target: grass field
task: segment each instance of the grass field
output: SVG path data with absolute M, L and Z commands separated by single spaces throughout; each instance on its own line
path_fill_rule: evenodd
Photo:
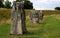
M 13 36 L 9 35 L 10 31 L 10 24 L 6 23 L 5 23 L 1 25 L 0 26 L 0 38 L 60 38 L 60 18 L 59 20 L 60 16 L 59 18 L 60 15 L 47 15 L 46 17 L 45 15 L 43 21 L 39 24 L 33 25 L 35 24 L 30 24 L 29 19 L 26 20 L 26 25 L 28 32 L 26 34 L 18 36 L 18 35 Z
M 0 8 L 0 21 L 5 20 L 6 20 L 10 19 L 12 11 L 12 9 Z M 42 10 L 42 11 L 44 14 L 45 15 L 57 14 L 60 14 L 60 10 Z M 28 17 L 31 10 L 25 10 L 26 17 L 27 15 Z M 39 13 L 40 10 L 35 10 Z

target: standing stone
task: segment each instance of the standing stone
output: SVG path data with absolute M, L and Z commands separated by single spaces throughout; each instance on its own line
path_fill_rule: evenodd
M 16 2 L 15 6 L 14 4 L 13 6 L 13 10 L 11 14 L 12 19 L 11 17 L 12 21 L 12 22 L 11 25 L 12 23 L 11 28 L 11 34 L 24 34 L 22 33 L 26 32 L 26 28 L 25 19 L 25 12 L 23 7 L 24 7 L 23 3 L 21 2 Z
M 40 21 L 42 20 L 44 15 L 42 11 L 42 9 L 39 13 L 39 17 Z
M 30 12 L 30 18 L 31 22 L 35 24 L 38 23 L 39 23 L 39 14 L 34 10 Z
M 16 5 L 14 3 L 13 6 L 11 16 L 11 34 L 16 34 L 17 32 L 16 33 L 17 29 L 16 26 L 17 28 L 17 16 L 16 9 Z

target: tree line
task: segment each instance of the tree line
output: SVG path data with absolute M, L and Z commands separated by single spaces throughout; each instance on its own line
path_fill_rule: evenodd
M 9 0 L 3 1 L 5 0 L 0 0 L 0 8 L 12 8 L 11 4 L 12 4 Z M 24 9 L 33 9 L 33 3 L 29 1 L 25 1 L 24 5 Z M 14 1 L 16 2 L 18 0 Z
M 60 7 L 56 7 L 55 10 L 60 10 Z
M 12 8 L 12 6 L 11 5 L 12 3 L 8 0 L 5 1 L 4 0 L 0 0 L 0 8 Z M 29 1 L 25 0 L 25 3 L 24 3 L 24 9 L 33 9 L 33 3 Z M 54 9 L 56 10 L 60 10 L 60 7 L 55 7 Z M 17 0 L 15 1 L 16 2 L 16 1 L 20 1 L 20 0 Z M 21 1 L 22 1 L 22 0 Z
M 0 8 L 11 8 L 11 2 L 9 0 L 3 1 L 5 0 L 0 0 Z

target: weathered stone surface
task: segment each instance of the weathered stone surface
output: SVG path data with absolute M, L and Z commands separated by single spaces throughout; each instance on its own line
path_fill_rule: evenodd
M 25 13 L 23 7 L 23 3 L 21 2 L 17 2 L 13 7 L 13 9 L 11 10 L 13 10 L 11 14 L 12 23 L 10 24 L 12 24 L 11 27 L 11 34 L 24 34 L 22 33 L 26 32 L 26 28 L 25 19 Z
M 16 10 L 15 5 L 13 5 L 11 16 L 11 22 L 12 20 L 11 25 L 11 34 L 16 34 L 16 31 L 17 27 L 16 29 L 17 25 L 17 16 L 16 12 L 15 8 Z
M 39 19 L 42 20 L 44 15 L 42 11 L 42 9 L 39 13 Z
M 35 23 L 33 24 L 39 23 L 39 14 L 34 10 L 30 12 L 30 19 L 31 23 Z

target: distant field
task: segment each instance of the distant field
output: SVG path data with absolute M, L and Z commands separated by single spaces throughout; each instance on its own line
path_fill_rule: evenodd
M 8 23 L 12 21 L 10 20 L 12 11 L 11 9 L 1 8 L 0 9 L 0 25 L 7 21 Z M 51 15 L 56 14 L 54 15 L 60 14 L 60 11 L 56 10 L 43 10 L 41 11 L 45 14 L 43 15 Z M 27 20 L 28 18 L 29 20 L 29 16 L 30 10 L 25 10 Z M 41 10 L 36 10 L 38 12 Z
M 18 36 L 18 35 L 13 36 L 9 35 L 10 31 L 10 25 L 12 24 L 5 23 L 1 25 L 0 26 L 0 38 L 60 38 L 60 15 L 47 15 L 46 17 L 45 15 L 43 21 L 39 24 L 33 25 L 35 24 L 30 24 L 30 22 L 28 18 L 26 21 L 26 25 L 28 32 L 26 34 Z
M 5 18 L 9 19 L 11 16 L 12 9 L 11 11 L 11 9 L 1 8 L 0 9 L 0 18 Z M 55 14 L 60 14 L 60 11 L 56 10 L 43 10 L 42 13 L 43 11 L 44 15 L 48 15 Z M 28 16 L 30 12 L 30 10 L 25 10 L 26 16 Z M 38 12 L 41 10 L 36 10 Z

